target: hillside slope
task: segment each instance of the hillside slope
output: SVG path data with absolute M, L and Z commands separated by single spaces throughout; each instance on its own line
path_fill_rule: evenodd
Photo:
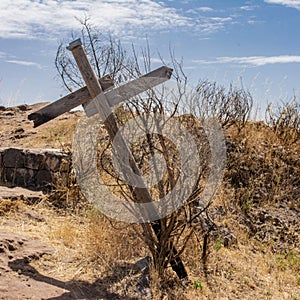
M 141 232 L 138 226 L 112 223 L 83 201 L 76 184 L 68 189 L 57 188 L 51 195 L 45 195 L 38 201 L 0 200 L 0 299 L 150 299 L 149 279 L 152 283 L 152 299 L 300 299 L 300 141 L 289 143 L 283 140 L 271 129 L 261 122 L 249 122 L 242 130 L 232 127 L 225 131 L 227 150 L 227 167 L 224 178 L 208 214 L 211 227 L 206 257 L 202 259 L 203 245 L 203 232 L 199 231 L 197 237 L 191 239 L 182 257 L 188 269 L 191 282 L 186 289 L 176 281 L 174 274 L 170 271 L 170 279 L 161 290 L 154 289 L 158 280 L 153 273 L 147 274 L 136 266 L 138 262 L 150 253 L 137 234 Z M 71 149 L 72 135 L 77 121 L 83 113 L 79 111 L 66 114 L 35 129 L 27 119 L 27 115 L 46 104 L 42 103 L 31 106 L 27 105 L 11 108 L 0 107 L 0 134 L 1 146 L 58 148 Z

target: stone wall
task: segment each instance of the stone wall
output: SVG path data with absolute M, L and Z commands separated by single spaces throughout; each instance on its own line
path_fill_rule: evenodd
M 56 184 L 67 185 L 68 176 L 71 168 L 71 156 L 58 149 L 33 149 L 11 148 L 0 148 L 0 185 L 11 186 L 9 187 L 18 186 L 33 190 L 38 190 L 47 191 L 53 188 Z

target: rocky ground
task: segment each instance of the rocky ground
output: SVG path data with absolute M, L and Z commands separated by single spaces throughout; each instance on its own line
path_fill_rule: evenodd
M 149 297 L 149 283 L 147 283 L 147 259 L 142 257 L 129 263 L 121 264 L 116 268 L 117 277 L 104 275 L 101 281 L 98 276 L 89 274 L 89 279 L 81 280 L 79 275 L 84 271 L 78 265 L 78 259 L 83 260 L 82 253 L 76 253 L 76 249 L 70 249 L 65 246 L 64 238 L 59 233 L 67 220 L 46 204 L 49 196 L 41 191 L 35 191 L 17 186 L 15 187 L 6 186 L 2 184 L 0 189 L 0 299 L 6 300 L 27 299 L 138 299 L 142 296 Z M 33 128 L 33 123 L 27 119 L 28 115 L 48 103 L 40 103 L 33 105 L 21 105 L 17 107 L 0 107 L 0 147 L 35 148 L 59 148 L 69 152 L 71 146 L 72 134 L 78 118 L 82 115 L 81 111 L 66 113 L 55 120 L 37 128 Z M 120 284 L 127 289 L 131 289 L 131 297 L 121 297 Z M 80 220 L 79 232 L 85 230 L 87 221 L 83 216 Z M 76 223 L 78 219 L 70 217 L 70 223 Z M 130 279 L 127 274 L 131 274 Z
M 52 255 L 56 249 L 35 235 L 22 232 L 22 224 L 16 221 L 14 217 L 5 218 L 5 214 L 18 208 L 18 200 L 33 203 L 37 203 L 43 200 L 46 196 L 40 191 L 34 191 L 20 187 L 15 187 L 11 188 L 3 185 L 0 188 L 0 198 L 1 204 L 0 213 L 1 217 L 0 234 L 0 299 L 68 299 L 85 298 L 84 295 L 79 296 L 78 289 L 74 286 L 70 287 L 67 283 L 54 278 L 45 276 L 39 273 L 34 267 L 30 266 L 30 261 L 39 259 L 45 255 Z M 49 123 L 40 128 L 34 129 L 33 123 L 27 119 L 27 115 L 47 104 L 46 102 L 33 105 L 22 105 L 10 108 L 0 107 L 0 138 L 1 142 L 0 147 L 18 147 L 23 148 L 43 146 L 44 147 L 53 147 L 53 141 L 55 138 L 55 132 L 51 132 L 53 124 Z M 31 210 L 24 210 L 23 222 L 45 222 L 45 218 L 40 214 Z M 67 120 L 76 117 L 74 113 L 69 113 L 59 118 L 60 121 Z
M 146 297 L 149 292 L 146 288 L 148 282 L 139 283 L 148 279 L 145 270 L 147 266 L 147 260 L 142 259 L 131 263 L 121 264 L 114 270 L 119 276 L 103 276 L 98 274 L 97 278 L 89 273 L 89 279 L 83 279 L 81 275 L 84 271 L 80 265 L 84 261 L 83 257 L 78 256 L 75 249 L 67 247 L 59 236 L 59 228 L 63 226 L 63 218 L 40 206 L 33 210 L 22 203 L 7 202 L 6 212 L 3 211 L 4 204 L 2 201 L 0 212 L 1 216 L 0 231 L 0 299 L 6 300 L 25 299 L 59 299 L 63 300 L 72 299 L 140 299 L 141 295 Z M 131 297 L 120 297 L 123 288 L 131 289 Z M 58 227 L 48 228 L 57 221 Z M 133 283 L 137 286 L 132 287 Z
M 271 158 L 267 160 L 268 152 L 264 152 L 264 145 L 252 142 L 253 147 L 236 150 L 237 146 L 232 140 L 233 160 L 238 162 L 239 168 L 234 169 L 238 176 L 251 183 L 251 188 L 246 191 L 243 186 L 234 187 L 232 179 L 236 175 L 229 170 L 221 192 L 208 213 L 216 225 L 211 233 L 210 246 L 207 259 L 204 264 L 196 249 L 198 245 L 192 245 L 183 256 L 190 274 L 191 283 L 188 290 L 171 285 L 169 293 L 160 298 L 156 298 L 152 294 L 152 299 L 266 299 L 280 300 L 285 299 L 300 300 L 300 228 L 299 224 L 300 210 L 299 178 L 294 174 L 299 174 L 299 155 L 294 152 L 289 156 L 277 147 L 273 147 Z M 147 252 L 128 228 L 116 231 L 105 221 L 98 222 L 91 207 L 83 211 L 65 210 L 57 207 L 57 203 L 69 201 L 68 191 L 58 191 L 54 199 L 39 191 L 32 191 L 19 187 L 11 188 L 1 185 L 0 193 L 0 299 L 151 299 Z M 77 120 L 83 115 L 81 111 L 67 113 L 55 120 L 36 128 L 27 119 L 27 115 L 46 104 L 41 103 L 8 108 L 0 107 L 0 147 L 43 148 L 59 148 L 69 151 L 71 147 L 72 136 Z M 251 179 L 257 171 L 268 175 L 270 187 L 265 188 L 260 177 L 252 183 Z M 288 175 L 290 179 L 277 179 L 272 168 L 279 165 L 282 177 Z M 270 196 L 274 189 L 285 191 L 285 187 L 290 181 L 292 188 L 290 193 L 282 192 Z M 234 203 L 232 199 L 242 199 L 244 203 Z M 251 157 L 250 161 L 245 161 L 245 157 Z M 249 195 L 246 199 L 239 195 Z

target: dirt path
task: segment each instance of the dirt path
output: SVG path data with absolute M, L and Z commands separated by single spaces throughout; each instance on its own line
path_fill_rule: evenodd
M 71 297 L 63 296 L 67 291 L 64 287 L 63 282 L 59 285 L 55 284 L 55 279 L 44 276 L 40 274 L 34 268 L 30 266 L 29 262 L 34 259 L 38 259 L 45 254 L 51 255 L 55 250 L 37 239 L 29 238 L 13 232 L 9 232 L 1 230 L 0 233 L 0 276 L 1 280 L 0 289 L 0 299 L 6 300 L 25 299 L 75 299 Z
M 98 271 L 93 271 L 93 265 L 87 262 L 80 248 L 65 244 L 64 240 L 75 238 L 71 236 L 62 236 L 70 234 L 66 230 L 74 227 L 79 233 L 80 237 L 84 238 L 84 233 L 86 226 L 84 218 L 63 216 L 47 207 L 40 204 L 34 205 L 25 205 L 21 200 L 0 200 L 0 299 L 6 300 L 27 299 L 58 299 L 62 300 L 67 299 L 120 299 L 127 300 L 148 299 L 149 287 L 145 273 L 145 268 L 148 264 L 147 260 L 143 259 L 132 262 L 121 262 L 112 268 L 110 273 L 101 272 L 97 266 Z M 75 239 L 72 243 L 78 243 Z

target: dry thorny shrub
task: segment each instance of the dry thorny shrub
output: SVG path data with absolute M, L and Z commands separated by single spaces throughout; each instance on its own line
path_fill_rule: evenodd
M 155 200 L 160 199 L 159 184 L 163 184 L 164 192 L 167 193 L 173 189 L 171 180 L 176 182 L 180 176 L 180 163 L 189 158 L 181 158 L 177 148 L 173 141 L 162 135 L 154 133 L 150 135 L 145 135 L 134 140 L 130 149 L 139 168 L 145 177 L 153 170 L 155 161 L 151 160 L 154 151 L 163 156 L 167 163 L 167 169 L 172 171 L 172 180 L 165 173 L 161 181 L 153 185 L 149 181 L 149 186 L 151 186 L 151 192 Z M 122 176 L 115 163 L 112 158 L 112 147 L 108 135 L 102 130 L 98 140 L 98 167 L 99 173 L 106 186 L 110 187 L 111 191 L 122 196 L 122 189 L 126 189 L 126 185 L 122 181 Z M 191 115 L 183 115 L 176 118 L 193 137 L 197 145 L 198 151 L 200 155 L 199 171 L 200 175 L 199 182 L 202 180 L 203 185 L 209 174 L 209 165 L 210 153 L 209 144 L 204 131 L 199 121 Z M 124 117 L 128 112 L 125 111 L 121 117 L 124 123 L 129 120 L 129 117 Z M 159 169 L 161 163 L 157 158 L 156 162 Z M 124 197 L 129 196 L 124 194 Z
M 263 242 L 272 243 L 275 251 L 283 248 L 279 245 L 284 241 L 289 250 L 278 252 L 284 265 L 295 262 L 299 257 L 293 248 L 297 246 L 297 228 L 290 225 L 290 229 L 277 233 L 277 241 L 272 236 L 266 237 L 266 233 L 258 232 L 255 228 L 255 223 L 260 216 L 255 213 L 262 208 L 275 208 L 281 206 L 294 212 L 299 215 L 300 179 L 300 146 L 299 139 L 287 144 L 277 131 L 261 122 L 249 122 L 242 125 L 233 125 L 226 129 L 225 133 L 227 142 L 227 166 L 224 179 L 220 189 L 212 205 L 205 216 L 195 220 L 193 224 L 193 233 L 190 237 L 185 233 L 177 242 L 177 246 L 183 246 L 182 242 L 188 237 L 182 256 L 192 278 L 204 278 L 205 267 L 203 258 L 204 244 L 204 237 L 208 234 L 207 256 L 222 246 L 232 246 L 232 239 L 243 237 L 243 233 L 237 233 L 237 228 L 241 227 L 243 232 L 250 232 L 245 241 L 252 236 Z M 111 221 L 104 217 L 93 209 L 84 208 L 90 221 L 87 234 L 86 251 L 90 261 L 96 261 L 105 266 L 111 271 L 118 260 L 125 260 L 147 254 L 147 250 L 142 242 L 140 229 Z M 99 171 L 103 179 L 111 188 L 113 192 L 120 193 L 120 186 L 113 170 L 111 160 L 108 136 L 103 131 L 99 135 Z M 156 275 L 155 269 L 151 272 L 153 288 L 153 292 L 162 296 L 168 294 L 170 299 L 175 298 L 184 293 L 171 270 L 167 268 L 166 273 L 168 280 L 162 282 Z M 151 166 L 147 162 L 149 151 L 146 140 L 141 138 L 132 149 L 141 170 L 146 173 Z M 61 195 L 65 207 L 75 206 L 82 201 L 79 197 L 79 189 L 73 177 L 72 181 L 74 191 L 70 185 Z M 203 142 L 203 132 L 198 128 L 193 117 L 186 115 L 181 117 L 181 122 Z M 183 209 L 178 211 L 177 221 L 180 229 L 181 216 L 186 214 L 190 211 Z M 130 117 L 120 110 L 118 113 L 122 116 L 124 123 Z M 166 140 L 169 149 L 176 155 L 176 149 L 172 147 L 172 143 Z M 158 149 L 158 136 L 153 136 L 155 145 Z M 177 162 L 175 158 L 171 162 L 176 171 Z M 204 142 L 200 147 L 209 155 Z M 271 222 L 280 222 L 276 216 Z M 202 170 L 204 176 L 210 168 Z M 230 231 L 234 233 L 230 238 Z M 298 267 L 294 263 L 293 268 Z
M 266 110 L 266 121 L 268 125 L 272 128 L 277 135 L 282 140 L 284 144 L 289 145 L 297 142 L 300 138 L 300 103 L 295 96 L 293 100 L 289 102 L 283 103 L 280 106 L 279 104 L 274 107 L 271 105 L 268 106 Z
M 196 209 L 198 196 L 201 192 L 205 181 L 209 173 L 209 167 L 208 162 L 210 154 L 208 142 L 204 137 L 204 132 L 199 123 L 195 118 L 190 115 L 186 115 L 178 118 L 193 135 L 199 151 L 202 154 L 200 158 L 201 163 L 195 167 L 199 169 L 199 177 L 194 192 L 186 202 L 185 206 L 169 216 L 164 218 L 165 226 L 171 226 L 165 231 L 169 234 L 163 237 L 165 241 L 160 243 L 166 247 L 165 251 L 169 251 L 166 246 L 171 243 L 169 233 L 172 237 L 172 242 L 176 247 L 177 257 L 183 252 L 187 242 L 193 233 L 193 228 L 192 223 L 201 213 Z M 162 156 L 166 163 L 166 172 L 162 178 L 154 184 L 150 183 L 151 188 L 149 190 L 153 199 L 157 200 L 168 194 L 174 188 L 174 184 L 178 181 L 182 184 L 190 182 L 184 178 L 181 178 L 180 159 L 183 165 L 190 157 L 180 157 L 175 145 L 172 141 L 160 134 L 148 134 L 134 141 L 131 146 L 131 150 L 136 161 L 143 175 L 148 174 L 153 170 L 156 162 L 150 160 L 156 150 Z M 99 172 L 103 180 L 113 193 L 126 199 L 126 201 L 134 201 L 130 196 L 130 189 L 123 181 L 119 174 L 114 168 L 113 161 L 111 154 L 111 146 L 108 139 L 102 136 L 98 142 L 99 150 Z M 166 260 L 166 256 L 157 246 L 158 259 Z M 166 268 L 168 261 L 160 263 Z M 154 173 L 154 180 L 158 178 L 158 174 Z M 127 112 L 125 109 L 123 119 Z
M 300 208 L 299 204 L 300 194 L 300 144 L 298 139 L 292 144 L 286 143 L 272 129 L 261 122 L 249 122 L 245 127 L 242 133 L 236 134 L 232 128 L 228 142 L 227 150 L 228 154 L 228 165 L 225 174 L 224 181 L 227 185 L 227 188 L 232 191 L 231 204 L 232 209 L 238 208 L 244 216 L 244 222 L 250 230 L 250 234 L 263 241 L 274 243 L 274 250 L 299 246 L 299 233 L 297 229 L 297 215 L 299 216 Z M 272 222 L 269 226 L 267 222 Z M 276 234 L 272 233 L 276 229 Z
M 250 93 L 242 88 L 238 88 L 232 85 L 227 89 L 223 86 L 219 85 L 215 82 L 206 81 L 202 81 L 188 101 L 189 108 L 192 113 L 199 118 L 215 118 L 219 120 L 223 128 L 228 128 L 234 125 L 238 128 L 242 129 L 244 127 L 250 116 L 253 104 L 253 100 Z

